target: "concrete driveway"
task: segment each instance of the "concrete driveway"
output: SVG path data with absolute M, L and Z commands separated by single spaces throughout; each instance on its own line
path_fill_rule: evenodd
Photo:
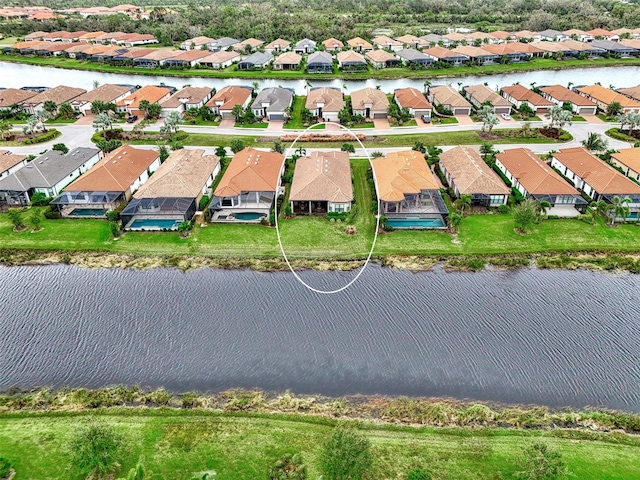
M 595 124 L 604 124 L 608 122 L 606 122 L 599 118 L 595 115 L 581 115 L 588 123 Z
M 470 116 L 466 115 L 456 115 L 455 117 L 460 125 L 473 125 L 474 123 Z
M 268 125 L 267 130 L 270 131 L 275 131 L 273 130 L 281 131 L 283 130 L 284 122 L 285 121 L 277 120 L 272 120 L 268 122 Z
M 376 129 L 389 129 L 390 127 L 389 120 L 385 118 L 386 119 L 373 119 L 374 127 Z
M 219 128 L 224 129 L 233 129 L 235 125 L 235 119 L 233 118 L 227 118 L 225 119 L 221 119 L 220 123 Z

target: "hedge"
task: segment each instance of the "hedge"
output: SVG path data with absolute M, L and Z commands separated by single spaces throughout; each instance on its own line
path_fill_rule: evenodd
M 37 137 L 31 138 L 24 140 L 24 144 L 27 145 L 36 144 L 46 142 L 54 139 L 61 135 L 61 132 L 55 129 L 51 129 L 43 135 Z

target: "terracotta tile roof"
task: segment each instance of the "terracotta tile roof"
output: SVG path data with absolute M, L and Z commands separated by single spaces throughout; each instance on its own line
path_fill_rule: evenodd
M 380 200 L 390 202 L 403 201 L 405 194 L 419 194 L 423 190 L 438 190 L 438 185 L 423 155 L 417 151 L 408 150 L 388 153 L 386 157 L 373 158 L 372 163 Z
M 190 62 L 201 59 L 210 55 L 211 52 L 204 50 L 192 50 L 186 51 L 180 53 L 171 58 L 172 60 Z
M 372 43 L 381 46 L 382 48 L 393 47 L 402 47 L 404 42 L 396 40 L 384 35 L 380 35 L 372 39 Z
M 285 65 L 283 64 L 299 65 L 302 59 L 302 56 L 294 52 L 285 52 L 277 57 L 274 62 L 274 65 Z
M 396 37 L 396 40 L 404 44 L 410 44 L 415 45 L 415 44 L 424 46 L 428 46 L 430 43 L 424 39 L 418 37 L 414 35 L 407 34 L 402 36 Z
M 432 105 L 419 90 L 411 87 L 399 89 L 394 90 L 394 94 L 400 107 L 404 107 L 416 109 L 432 109 Z
M 554 103 L 531 90 L 519 84 L 503 87 L 501 90 L 509 95 L 517 101 L 526 101 L 532 105 L 540 107 L 550 107 L 554 105 Z
M 65 51 L 68 53 L 74 53 L 83 52 L 89 50 L 92 46 L 92 44 L 84 42 L 83 42 L 79 44 L 73 44 L 66 49 Z
M 490 35 L 495 38 L 503 40 L 507 40 L 514 37 L 514 34 L 504 31 L 493 31 L 495 32 L 490 32 Z
M 429 87 L 429 92 L 439 104 L 448 105 L 458 108 L 471 107 L 471 104 L 453 88 L 447 85 L 439 85 Z
M 61 85 L 56 87 L 46 90 L 28 99 L 24 104 L 33 105 L 38 105 L 47 101 L 51 100 L 57 105 L 70 101 L 80 95 L 86 93 L 86 90 L 80 88 L 70 87 Z
M 608 105 L 614 102 L 618 102 L 624 108 L 640 108 L 640 102 L 631 99 L 613 90 L 597 85 L 586 86 L 577 88 L 577 92 L 582 92 L 592 98 L 603 103 Z
M 82 52 L 83 53 L 87 55 L 92 55 L 104 53 L 113 49 L 113 47 L 109 45 L 94 45 L 87 49 Z
M 247 99 L 251 97 L 252 89 L 248 87 L 234 86 L 226 86 L 217 92 L 206 104 L 206 106 L 211 107 L 217 106 L 221 110 L 232 110 L 235 105 L 244 105 Z
M 246 48 L 246 46 L 249 46 L 254 49 L 264 44 L 264 41 L 254 38 L 251 38 L 244 40 L 235 45 L 234 44 L 234 49 L 237 50 L 242 50 Z
M 640 40 L 636 39 L 623 39 L 618 42 L 622 45 L 640 50 Z
M 371 110 L 384 110 L 386 113 L 389 103 L 386 94 L 380 90 L 370 87 L 369 87 L 351 92 L 351 101 L 353 109 L 362 110 L 366 108 L 365 104 L 371 104 Z
M 640 85 L 632 87 L 617 89 L 617 92 L 640 101 Z
M 451 57 L 458 57 L 463 55 L 453 50 L 438 46 L 435 46 L 430 48 L 423 51 L 426 54 L 435 57 L 439 59 L 445 59 Z
M 482 47 L 483 49 L 495 54 L 503 56 L 503 55 L 523 53 L 540 53 L 541 50 L 532 45 L 519 42 L 510 42 L 512 43 L 494 44 L 489 44 Z
M 478 85 L 466 86 L 464 89 L 469 97 L 475 99 L 480 105 L 488 101 L 492 106 L 506 106 L 511 107 L 512 105 L 510 102 L 491 89 L 484 85 L 480 84 Z
M 461 194 L 486 194 L 509 195 L 511 191 L 500 178 L 482 159 L 478 152 L 472 148 L 459 146 L 440 154 L 440 164 L 449 172 L 456 187 Z
M 248 147 L 234 155 L 214 194 L 220 197 L 229 197 L 238 195 L 242 192 L 254 191 L 271 192 L 276 191 L 279 182 L 284 156 L 276 152 L 265 152 Z
M 132 87 L 122 85 L 108 84 L 103 84 L 94 89 L 83 94 L 77 97 L 72 101 L 75 103 L 90 103 L 97 100 L 107 103 L 114 102 L 119 97 L 131 91 Z
M 570 39 L 565 41 L 561 42 L 561 44 L 573 50 L 581 52 L 583 51 L 600 50 L 596 47 L 592 46 L 590 42 L 584 42 L 577 40 Z M 540 42 L 543 43 L 545 42 Z
M 396 60 L 396 57 L 392 54 L 384 50 L 373 50 L 365 53 L 365 57 L 370 60 L 374 63 L 383 63 L 392 60 Z
M 631 34 L 632 32 L 633 34 L 633 30 L 626 28 L 617 28 L 619 29 L 612 30 L 611 33 L 615 35 L 621 35 L 627 33 Z
M 591 154 L 585 149 L 581 147 L 562 149 L 552 155 L 555 158 L 581 178 L 592 187 L 600 194 L 640 194 L 640 186 L 615 169 Z
M 183 52 L 179 50 L 163 49 L 151 49 L 151 52 L 144 57 L 145 59 L 159 61 L 168 59 L 177 56 Z
M 467 45 L 460 45 L 456 47 L 451 51 L 467 56 L 472 57 L 491 56 L 495 56 L 496 54 L 489 51 L 480 47 L 473 46 Z
M 299 158 L 296 163 L 290 194 L 290 201 L 327 201 L 335 203 L 345 203 L 353 201 L 353 195 L 349 154 L 345 152 L 323 152 L 313 151 L 310 156 Z
M 198 198 L 213 172 L 219 164 L 219 158 L 214 155 L 204 155 L 204 149 L 180 149 L 173 152 L 150 178 L 134 195 L 135 199 L 148 198 Z
M 96 32 L 88 32 L 84 34 L 79 37 L 81 41 L 93 40 L 105 34 L 107 32 L 102 31 L 98 31 Z
M 623 149 L 619 149 L 618 152 L 611 154 L 611 157 L 620 163 L 626 166 L 637 173 L 640 173 L 640 148 L 627 148 Z
M 205 64 L 220 64 L 230 61 L 228 60 L 240 59 L 241 57 L 239 53 L 235 51 L 230 51 L 222 50 L 206 56 L 200 59 L 200 63 Z
M 360 37 L 355 37 L 347 41 L 347 44 L 352 48 L 356 48 L 360 47 L 364 49 L 374 50 L 372 44 L 368 42 Z
M 530 195 L 579 195 L 578 191 L 567 182 L 549 166 L 533 153 L 529 150 L 524 148 L 507 149 L 502 153 L 497 154 L 496 157 L 527 191 Z
M 611 36 L 612 34 L 613 33 L 605 29 L 599 28 L 595 29 L 585 32 L 594 36 Z
M 460 33 L 455 32 L 449 33 L 448 33 L 442 36 L 453 42 L 465 40 L 466 36 Z
M 552 42 L 544 41 L 536 44 L 536 47 L 546 52 L 551 53 L 564 52 L 568 50 L 573 50 L 570 45 L 565 42 Z
M 341 91 L 338 89 L 328 87 L 312 88 L 308 93 L 305 103 L 305 108 L 312 110 L 318 108 L 318 104 L 322 103 L 323 104 L 322 108 L 323 112 L 339 112 L 345 105 L 344 97 Z
M 291 42 L 280 38 L 277 39 L 267 44 L 264 48 L 267 49 L 272 49 L 278 46 L 282 49 L 290 48 Z
M 142 100 L 147 100 L 151 103 L 157 103 L 170 93 L 170 89 L 167 87 L 160 87 L 151 85 L 147 85 L 132 93 L 123 99 L 117 102 L 117 106 L 124 106 L 130 108 L 137 108 Z
M 199 104 L 212 93 L 212 87 L 196 87 L 188 86 L 176 92 L 167 99 L 161 102 L 161 106 L 164 108 L 173 108 L 180 107 L 183 103 L 180 99 L 187 99 L 186 106 Z
M 129 51 L 119 56 L 126 58 L 132 59 L 137 58 L 141 58 L 146 56 L 151 53 L 151 50 L 147 48 L 131 48 Z
M 185 40 L 183 44 L 189 45 L 193 44 L 196 47 L 213 42 L 215 39 L 205 36 L 198 36 L 193 38 Z
M 546 93 L 553 98 L 560 102 L 568 101 L 579 106 L 583 106 L 596 107 L 596 104 L 575 92 L 561 85 L 552 85 L 550 86 L 543 86 L 538 88 L 542 91 Z
M 535 37 L 536 33 L 532 31 L 528 30 L 523 30 L 521 31 L 515 32 L 514 35 L 517 38 L 531 38 Z
M 64 189 L 66 191 L 103 191 L 124 192 L 130 189 L 131 185 L 136 181 L 159 156 L 159 153 L 153 150 L 140 149 L 124 144 L 107 155 L 84 174 Z
M 571 35 L 586 35 L 587 33 L 586 31 L 578 29 L 568 29 L 570 30 L 565 30 L 563 33 L 570 36 Z
M 7 108 L 14 104 L 19 104 L 37 95 L 37 92 L 29 90 L 24 90 L 11 88 L 7 88 L 9 89 L 0 90 L 0 108 Z
M 0 173 L 4 172 L 15 166 L 23 161 L 26 157 L 25 155 L 17 154 L 13 154 L 12 152 L 5 150 L 0 150 Z
M 39 40 L 30 40 L 32 41 L 19 42 L 12 45 L 12 48 L 19 50 L 28 49 L 36 49 L 41 46 L 49 44 L 49 42 L 47 42 Z
M 478 40 L 491 39 L 492 35 L 491 34 L 479 31 L 475 31 L 477 32 L 471 32 L 471 33 L 467 35 L 467 39 L 475 40 L 480 39 Z
M 336 57 L 339 63 L 343 64 L 344 63 L 362 63 L 366 64 L 366 60 L 362 55 L 355 51 L 351 50 L 347 50 L 345 51 L 341 51 L 336 54 Z
M 328 39 L 323 41 L 322 43 L 325 47 L 328 50 L 337 49 L 335 48 L 340 49 L 344 47 L 344 46 L 343 42 L 332 37 Z
M 25 41 L 36 40 L 42 38 L 44 37 L 42 36 L 47 34 L 47 32 L 41 31 L 37 31 L 27 35 L 24 37 Z

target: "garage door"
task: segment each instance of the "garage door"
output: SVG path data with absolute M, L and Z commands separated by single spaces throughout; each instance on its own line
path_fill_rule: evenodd
M 456 108 L 453 110 L 453 114 L 456 115 L 470 115 L 470 109 L 468 108 Z
M 414 116 L 417 117 L 422 117 L 423 115 L 430 116 L 431 114 L 431 110 L 427 109 L 418 109 L 414 110 Z
M 270 120 L 280 120 L 280 121 L 284 120 L 284 115 L 282 114 L 274 114 L 269 117 Z
M 373 116 L 374 119 L 383 119 L 387 118 L 387 114 L 385 113 L 374 113 Z
M 499 115 L 505 113 L 505 114 L 509 114 L 511 110 L 511 108 L 509 107 L 495 107 L 495 113 Z

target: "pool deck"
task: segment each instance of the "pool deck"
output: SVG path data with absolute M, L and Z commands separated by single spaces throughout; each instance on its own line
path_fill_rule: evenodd
M 242 208 L 225 209 L 214 212 L 211 218 L 211 222 L 238 223 L 261 223 L 261 218 L 253 220 L 239 219 L 235 217 L 235 214 L 244 213 L 257 213 L 268 217 L 270 213 L 270 206 L 266 206 L 265 204 L 260 204 L 259 206 Z

